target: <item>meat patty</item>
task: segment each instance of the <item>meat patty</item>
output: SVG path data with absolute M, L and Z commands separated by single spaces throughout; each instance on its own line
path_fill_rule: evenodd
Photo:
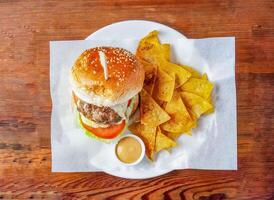
M 114 110 L 109 107 L 101 107 L 91 104 L 85 102 L 79 99 L 78 98 L 77 105 L 77 110 L 81 113 L 87 118 L 95 122 L 107 125 L 114 124 L 115 124 L 121 121 L 122 119 Z

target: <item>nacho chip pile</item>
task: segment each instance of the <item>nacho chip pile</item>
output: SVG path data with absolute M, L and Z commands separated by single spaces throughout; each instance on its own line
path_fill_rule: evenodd
M 137 51 L 136 56 L 143 66 L 145 71 L 145 76 L 144 87 L 140 94 L 141 100 L 141 121 L 128 126 L 130 131 L 138 136 L 144 141 L 146 148 L 146 154 L 149 159 L 153 161 L 155 153 L 165 149 L 166 150 L 176 146 L 176 139 L 183 134 L 191 134 L 191 129 L 197 127 L 197 121 L 200 116 L 214 111 L 214 107 L 212 104 L 211 94 L 214 86 L 208 79 L 206 74 L 202 75 L 191 67 L 180 65 L 170 62 L 170 44 L 161 44 L 159 40 L 157 31 L 153 31 L 140 41 Z

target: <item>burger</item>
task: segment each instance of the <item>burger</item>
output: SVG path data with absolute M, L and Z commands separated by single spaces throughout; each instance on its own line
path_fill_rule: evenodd
M 118 136 L 124 131 L 130 116 L 137 110 L 139 102 L 139 97 L 138 93 L 142 90 L 144 79 L 144 71 L 137 59 L 132 53 L 122 48 L 104 47 L 96 47 L 84 51 L 78 58 L 72 67 L 70 73 L 70 80 L 72 88 L 72 99 L 77 115 L 79 124 L 84 128 L 89 135 L 101 139 L 112 139 Z

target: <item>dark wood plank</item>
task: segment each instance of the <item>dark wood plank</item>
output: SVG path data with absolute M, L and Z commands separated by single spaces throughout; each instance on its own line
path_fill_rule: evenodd
M 274 144 L 274 112 L 273 108 L 274 96 L 274 2 L 269 0 L 232 1 L 165 1 L 122 1 L 117 1 L 23 1 L 0 1 L 0 92 L 0 198 L 12 198 L 19 199 L 30 198 L 37 199 L 41 198 L 50 199 L 83 199 L 87 198 L 98 199 L 141 199 L 274 199 Z M 50 128 L 51 101 L 49 87 L 49 40 L 83 39 L 91 33 L 108 24 L 115 22 L 130 19 L 143 19 L 157 21 L 168 25 L 182 32 L 188 37 L 194 38 L 232 36 L 236 36 L 236 67 L 238 122 L 238 151 L 239 171 L 231 171 L 178 170 L 156 178 L 145 180 L 127 180 L 110 176 L 103 173 L 51 173 Z

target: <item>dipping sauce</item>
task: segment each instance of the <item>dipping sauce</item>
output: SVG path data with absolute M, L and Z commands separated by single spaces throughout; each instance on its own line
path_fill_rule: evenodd
M 115 151 L 116 151 L 116 154 L 119 160 L 125 163 L 133 163 L 137 161 L 140 157 L 142 153 L 142 147 L 140 143 L 135 138 L 131 137 L 124 137 L 117 143 Z

